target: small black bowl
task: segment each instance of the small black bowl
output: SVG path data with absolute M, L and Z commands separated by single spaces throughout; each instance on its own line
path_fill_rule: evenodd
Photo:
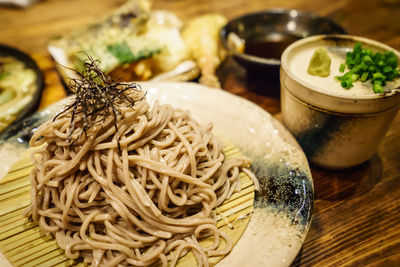
M 228 22 L 220 31 L 220 37 L 223 47 L 233 56 L 234 60 L 247 69 L 247 73 L 268 78 L 279 79 L 280 57 L 285 48 L 296 40 L 313 35 L 324 34 L 346 34 L 347 32 L 340 26 L 334 22 L 324 17 L 320 17 L 312 13 L 291 9 L 272 9 L 242 16 Z M 231 44 L 228 37 L 232 32 L 244 42 L 244 51 L 238 52 Z
M 44 77 L 42 72 L 35 62 L 30 56 L 23 52 L 15 48 L 5 45 L 0 44 L 0 57 L 4 57 L 8 56 L 13 57 L 20 61 L 24 63 L 27 68 L 31 69 L 35 72 L 36 76 L 36 89 L 33 95 L 32 99 L 26 106 L 18 115 L 14 121 L 10 124 L 15 124 L 23 118 L 32 113 L 36 110 L 40 102 L 42 93 L 44 86 Z

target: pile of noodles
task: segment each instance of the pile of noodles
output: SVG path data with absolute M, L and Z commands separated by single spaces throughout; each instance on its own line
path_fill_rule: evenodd
M 213 135 L 211 124 L 204 127 L 193 120 L 188 112 L 156 103 L 151 109 L 140 91 L 129 95 L 136 100 L 133 107 L 120 102 L 118 120 L 113 116 L 106 116 L 86 130 L 82 129 L 86 119 L 83 112 L 76 112 L 72 120 L 70 111 L 40 126 L 31 139 L 30 146 L 39 148 L 33 153 L 34 168 L 31 174 L 31 204 L 28 213 L 44 232 L 53 234 L 68 258 L 75 259 L 79 257 L 93 266 L 146 266 L 154 264 L 175 266 L 179 259 L 191 250 L 199 266 L 208 266 L 209 256 L 224 255 L 230 252 L 232 244 L 228 236 L 216 228 L 216 221 L 213 209 L 240 189 L 239 171 L 251 163 L 245 158 L 225 159 L 221 145 Z M 208 247 L 201 247 L 198 241 L 202 236 L 213 236 L 214 243 Z

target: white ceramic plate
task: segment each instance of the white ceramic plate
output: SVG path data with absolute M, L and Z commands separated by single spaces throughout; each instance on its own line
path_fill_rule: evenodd
M 151 103 L 157 100 L 162 103 L 168 103 L 176 107 L 190 110 L 193 117 L 202 123 L 214 123 L 214 134 L 227 139 L 240 149 L 243 154 L 251 158 L 253 162 L 251 167 L 260 182 L 260 191 L 256 192 L 253 215 L 245 232 L 230 254 L 221 261 L 217 266 L 288 266 L 294 260 L 300 249 L 310 226 L 313 204 L 313 186 L 310 172 L 306 157 L 293 138 L 283 126 L 268 113 L 256 105 L 244 99 L 228 93 L 222 90 L 210 88 L 192 83 L 141 83 L 143 90 L 147 90 L 146 98 Z M 21 152 L 27 150 L 27 141 L 30 137 L 32 130 L 44 121 L 51 118 L 64 106 L 68 98 L 27 119 L 18 126 L 8 130 L 0 138 L 0 166 L 4 166 L 0 174 L 1 178 L 12 163 L 17 160 Z

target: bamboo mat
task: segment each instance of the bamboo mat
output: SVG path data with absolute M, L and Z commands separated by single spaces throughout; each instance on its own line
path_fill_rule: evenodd
M 25 209 L 30 203 L 30 189 L 29 174 L 33 166 L 26 154 L 20 161 L 13 165 L 8 173 L 0 182 L 0 249 L 13 266 L 28 266 L 36 267 L 43 266 L 47 267 L 54 266 L 86 266 L 86 264 L 66 258 L 63 250 L 58 247 L 55 239 L 51 236 L 47 236 L 41 232 L 37 224 L 28 220 L 23 215 Z M 216 208 L 217 220 L 217 227 L 228 234 L 234 243 L 238 241 L 242 235 L 248 223 L 253 210 L 254 192 L 254 188 L 253 181 L 245 174 L 241 172 L 241 191 L 234 194 L 220 206 Z M 178 262 L 178 266 L 195 266 L 196 262 L 192 253 L 189 253 Z M 224 151 L 227 158 L 241 156 L 239 150 L 232 146 L 227 146 Z M 216 264 L 223 257 L 213 257 L 209 259 L 211 265 Z M 200 244 L 205 245 L 212 241 L 207 239 L 200 240 Z

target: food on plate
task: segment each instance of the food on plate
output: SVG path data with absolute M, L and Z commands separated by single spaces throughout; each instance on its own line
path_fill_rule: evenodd
M 227 47 L 231 52 L 232 53 L 244 53 L 245 51 L 246 46 L 245 41 L 241 38 L 235 33 L 234 32 L 230 32 L 227 37 Z
M 131 0 L 116 10 L 110 15 L 96 23 L 77 31 L 72 32 L 51 42 L 51 52 L 54 56 L 58 49 L 65 51 L 66 59 L 59 62 L 75 69 L 81 69 L 83 62 L 87 55 L 99 60 L 100 68 L 115 78 L 121 78 L 126 81 L 137 80 L 147 80 L 159 73 L 171 70 L 181 62 L 188 58 L 186 46 L 180 34 L 181 22 L 174 14 L 165 11 L 151 12 L 149 0 Z
M 73 77 L 73 72 L 63 67 L 63 66 L 73 69 L 82 69 L 82 63 L 87 55 L 99 60 L 101 69 L 106 72 L 115 79 L 120 79 L 124 81 L 167 80 L 192 80 L 201 75 L 199 82 L 214 87 L 220 87 L 218 79 L 215 75 L 215 71 L 220 64 L 223 57 L 223 50 L 219 48 L 219 38 L 218 33 L 220 29 L 226 22 L 225 17 L 217 14 L 211 14 L 193 18 L 185 26 L 177 16 L 169 11 L 151 10 L 149 0 L 131 0 L 100 21 L 83 28 L 53 39 L 50 43 L 48 48 L 50 53 L 60 65 L 58 68 L 67 82 Z
M 188 23 L 183 30 L 182 35 L 188 47 L 190 55 L 197 63 L 200 68 L 202 77 L 199 80 L 200 83 L 213 87 L 220 87 L 220 83 L 215 73 L 221 62 L 221 55 L 219 47 L 219 30 L 226 24 L 227 20 L 224 16 L 217 14 L 208 14 L 206 15 L 195 18 Z
M 26 67 L 25 63 L 12 56 L 7 56 L 3 57 L 0 57 L 0 131 L 2 131 L 15 120 L 24 108 L 33 100 L 33 96 L 37 89 L 36 83 L 37 79 L 36 73 L 31 69 Z
M 346 61 L 340 65 L 339 71 L 343 73 L 347 69 L 345 74 L 336 77 L 340 82 L 341 86 L 346 89 L 353 87 L 353 82 L 359 81 L 364 82 L 370 80 L 373 86 L 372 87 L 374 93 L 384 93 L 383 87 L 388 81 L 392 81 L 400 76 L 400 71 L 398 68 L 398 60 L 395 54 L 391 51 L 387 51 L 383 53 L 378 52 L 374 53 L 371 49 L 363 49 L 361 43 L 357 42 L 354 46 L 353 51 L 346 52 Z
M 30 141 L 30 146 L 39 148 L 33 153 L 34 168 L 31 174 L 31 204 L 27 212 L 44 232 L 54 234 L 59 245 L 69 258 L 81 257 L 93 266 L 105 266 L 124 265 L 145 266 L 155 264 L 174 266 L 181 257 L 192 251 L 199 266 L 208 266 L 208 257 L 228 254 L 232 247 L 229 236 L 217 228 L 214 209 L 240 188 L 239 171 L 249 166 L 250 160 L 244 157 L 226 159 L 219 141 L 212 135 L 212 125 L 202 126 L 193 119 L 187 111 L 156 103 L 152 107 L 146 102 L 144 94 L 135 83 L 116 82 L 102 71 L 90 57 L 83 65 L 84 69 L 72 83 L 76 92 L 75 100 L 53 119 L 40 126 Z M 206 247 L 200 246 L 198 240 L 207 235 L 214 236 L 213 243 Z
M 320 47 L 315 49 L 314 53 L 310 61 L 307 71 L 310 74 L 315 76 L 326 77 L 330 75 L 331 58 L 330 57 L 326 48 Z

